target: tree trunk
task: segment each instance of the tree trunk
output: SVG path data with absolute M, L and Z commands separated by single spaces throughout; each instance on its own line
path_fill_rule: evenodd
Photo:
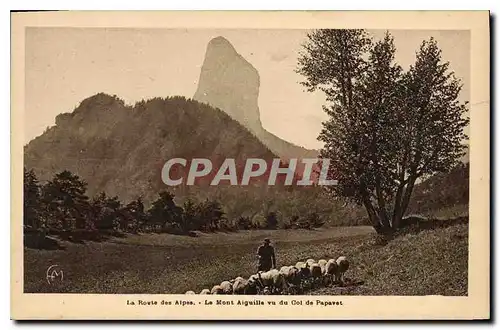
M 379 223 L 374 209 L 371 203 L 364 201 L 363 203 L 367 212 L 369 219 L 371 223 L 374 227 L 378 225 Z
M 363 182 L 361 182 L 360 192 L 362 197 L 362 201 L 368 214 L 368 216 L 372 225 L 378 234 L 387 235 L 392 235 L 393 229 L 389 220 L 387 213 L 384 196 L 383 196 L 379 180 L 378 180 L 376 188 L 376 197 L 378 206 L 376 209 L 373 205 L 369 195 Z
M 381 223 L 384 228 L 391 228 L 391 223 L 388 218 L 387 213 L 385 201 L 380 185 L 380 180 L 377 176 L 376 191 L 378 206 L 378 216 Z
M 384 236 L 392 233 L 391 227 L 388 221 L 384 221 L 381 215 L 381 212 L 376 210 L 366 194 L 363 198 L 363 204 L 367 212 L 370 222 L 377 233 Z
M 414 186 L 416 180 L 416 176 L 411 176 L 408 183 L 403 195 L 402 188 L 401 193 L 399 197 L 400 201 L 395 207 L 393 218 L 393 229 L 397 229 L 401 226 L 401 221 L 408 207 L 411 196 Z
M 400 184 L 397 191 L 395 198 L 394 207 L 392 218 L 392 224 L 394 228 L 398 228 L 400 224 L 401 216 L 400 218 L 401 208 L 401 202 L 403 194 L 404 186 L 404 184 Z

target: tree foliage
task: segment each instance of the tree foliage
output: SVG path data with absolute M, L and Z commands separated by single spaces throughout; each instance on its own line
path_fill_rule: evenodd
M 278 223 L 278 217 L 276 213 L 271 211 L 266 216 L 266 221 L 267 229 L 277 229 Z
M 407 211 L 414 213 L 426 213 L 431 211 L 444 209 L 458 205 L 467 205 L 469 202 L 469 175 L 470 167 L 468 162 L 464 164 L 460 163 L 448 173 L 438 173 L 415 186 L 414 192 Z
M 202 229 L 206 231 L 214 231 L 220 228 L 222 222 L 225 218 L 225 213 L 222 208 L 222 205 L 217 201 L 207 199 L 203 202 L 198 205 L 199 219 L 203 219 Z
M 28 170 L 24 167 L 23 195 L 24 203 L 23 207 L 24 217 L 24 226 L 32 228 L 38 228 L 42 227 L 40 209 L 40 186 L 37 178 L 33 170 Z
M 102 192 L 89 199 L 87 194 L 85 181 L 69 171 L 64 171 L 56 175 L 50 180 L 41 185 L 34 171 L 24 169 L 24 222 L 27 236 L 35 232 L 43 237 L 48 233 L 73 241 L 92 240 L 101 240 L 105 237 L 120 235 L 124 232 L 135 233 L 152 231 L 194 235 L 193 231 L 244 230 L 280 228 L 284 229 L 297 228 L 310 229 L 324 225 L 326 219 L 330 219 L 329 215 L 333 212 L 347 222 L 337 223 L 342 226 L 348 224 L 351 218 L 328 206 L 319 189 L 309 190 L 306 199 L 296 197 L 283 196 L 277 191 L 273 194 L 267 194 L 268 198 L 259 207 L 261 211 L 257 212 L 245 207 L 243 211 L 248 215 L 237 213 L 229 215 L 226 210 L 227 205 L 222 205 L 219 200 L 224 199 L 224 195 L 214 200 L 207 198 L 201 200 L 191 197 L 185 198 L 182 204 L 177 204 L 174 195 L 167 191 L 162 191 L 147 210 L 141 196 L 125 204 L 115 196 L 110 196 Z M 325 205 L 324 209 L 315 204 Z M 297 203 L 298 199 L 303 203 Z
M 320 157 L 330 159 L 332 167 L 339 184 L 330 189 L 335 195 L 346 198 L 364 206 L 372 225 L 381 233 L 391 232 L 397 228 L 408 206 L 416 181 L 438 172 L 449 171 L 464 153 L 465 128 L 468 124 L 466 104 L 459 102 L 460 82 L 449 69 L 449 63 L 442 60 L 441 51 L 433 38 L 423 41 L 417 54 L 415 63 L 405 73 L 395 60 L 396 49 L 393 38 L 388 32 L 382 40 L 372 42 L 364 30 L 317 30 L 309 33 L 299 57 L 297 71 L 307 79 L 303 82 L 310 92 L 318 88 L 326 94 L 327 105 L 323 107 L 329 117 L 317 139 L 325 143 Z
M 67 230 L 75 228 L 80 229 L 84 229 L 89 226 L 87 221 L 88 217 L 89 207 L 88 197 L 85 195 L 87 183 L 76 175 L 68 171 L 63 171 L 56 174 L 53 179 L 45 184 L 41 190 L 41 201 L 44 206 L 44 213 L 45 221 L 50 227 L 54 227 L 60 229 Z
M 86 194 L 86 183 L 76 175 L 66 171 L 56 174 L 52 180 L 47 181 L 44 185 L 40 185 L 34 171 L 24 169 L 24 224 L 26 229 L 48 229 L 52 231 L 65 231 L 84 230 L 111 233 L 116 232 L 129 232 L 136 233 L 150 230 L 177 233 L 187 233 L 194 230 L 213 231 L 229 227 L 222 205 L 217 201 L 207 199 L 199 203 L 187 198 L 181 206 L 176 204 L 174 194 L 167 191 L 160 192 L 157 198 L 146 212 L 142 198 L 138 197 L 125 205 L 115 196 L 109 196 L 103 191 L 89 200 Z
M 96 229 L 105 230 L 117 230 L 122 228 L 122 221 L 124 217 L 122 211 L 122 206 L 120 201 L 116 196 L 112 197 L 108 197 L 104 192 L 102 192 L 92 199 L 91 203 L 91 207 L 93 218 L 93 224 Z
M 147 218 L 143 201 L 141 197 L 139 197 L 132 201 L 125 206 L 124 211 L 125 217 L 127 220 L 127 227 L 126 225 L 127 230 L 137 233 L 143 226 L 146 222 Z
M 174 199 L 175 195 L 167 191 L 163 191 L 159 193 L 158 198 L 153 202 L 151 207 L 148 212 L 149 218 L 149 222 L 154 225 L 158 225 L 163 227 L 172 226 L 180 226 L 182 219 L 182 209 L 175 204 Z

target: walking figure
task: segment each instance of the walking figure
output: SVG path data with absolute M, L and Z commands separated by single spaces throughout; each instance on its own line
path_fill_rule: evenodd
M 259 246 L 257 252 L 257 256 L 259 260 L 258 265 L 258 271 L 268 271 L 271 269 L 276 267 L 276 263 L 274 247 L 270 245 L 270 239 L 266 238 L 261 246 Z

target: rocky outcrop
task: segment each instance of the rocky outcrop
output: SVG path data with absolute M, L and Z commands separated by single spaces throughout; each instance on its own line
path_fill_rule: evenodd
M 222 37 L 218 37 L 211 40 L 208 44 L 199 79 L 197 90 L 193 98 L 198 101 L 209 104 L 222 110 L 246 127 L 273 152 L 283 158 L 298 157 L 314 157 L 318 154 L 318 150 L 309 150 L 295 145 L 281 139 L 263 128 L 260 118 L 258 102 L 260 82 L 259 75 L 256 69 L 236 51 L 229 41 Z
M 260 117 L 258 105 L 259 86 L 260 84 L 258 71 L 244 59 L 224 37 L 217 37 L 210 41 L 207 48 L 204 62 L 201 70 L 198 87 L 193 99 L 205 103 L 207 103 L 224 111 L 239 122 L 248 128 L 254 131 L 261 127 Z

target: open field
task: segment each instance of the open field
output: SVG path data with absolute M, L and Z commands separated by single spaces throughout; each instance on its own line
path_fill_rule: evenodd
M 162 234 L 151 234 L 133 235 L 104 242 L 87 242 L 83 244 L 61 242 L 62 250 L 37 250 L 25 248 L 25 292 L 110 293 L 182 293 L 188 290 L 199 291 L 237 276 L 248 276 L 256 271 L 255 250 L 264 237 L 270 237 L 276 247 L 278 267 L 311 257 L 317 259 L 347 255 L 352 262 L 350 270 L 346 273 L 347 277 L 366 282 L 362 286 L 346 288 L 322 288 L 310 294 L 405 295 L 439 294 L 444 295 L 467 295 L 467 272 L 468 244 L 467 225 L 455 225 L 447 228 L 424 231 L 399 237 L 384 246 L 375 245 L 372 227 L 350 227 L 328 228 L 313 231 L 301 230 L 244 231 L 236 233 L 203 234 L 199 237 L 191 237 Z M 47 284 L 46 269 L 56 263 L 64 272 L 64 281 Z

